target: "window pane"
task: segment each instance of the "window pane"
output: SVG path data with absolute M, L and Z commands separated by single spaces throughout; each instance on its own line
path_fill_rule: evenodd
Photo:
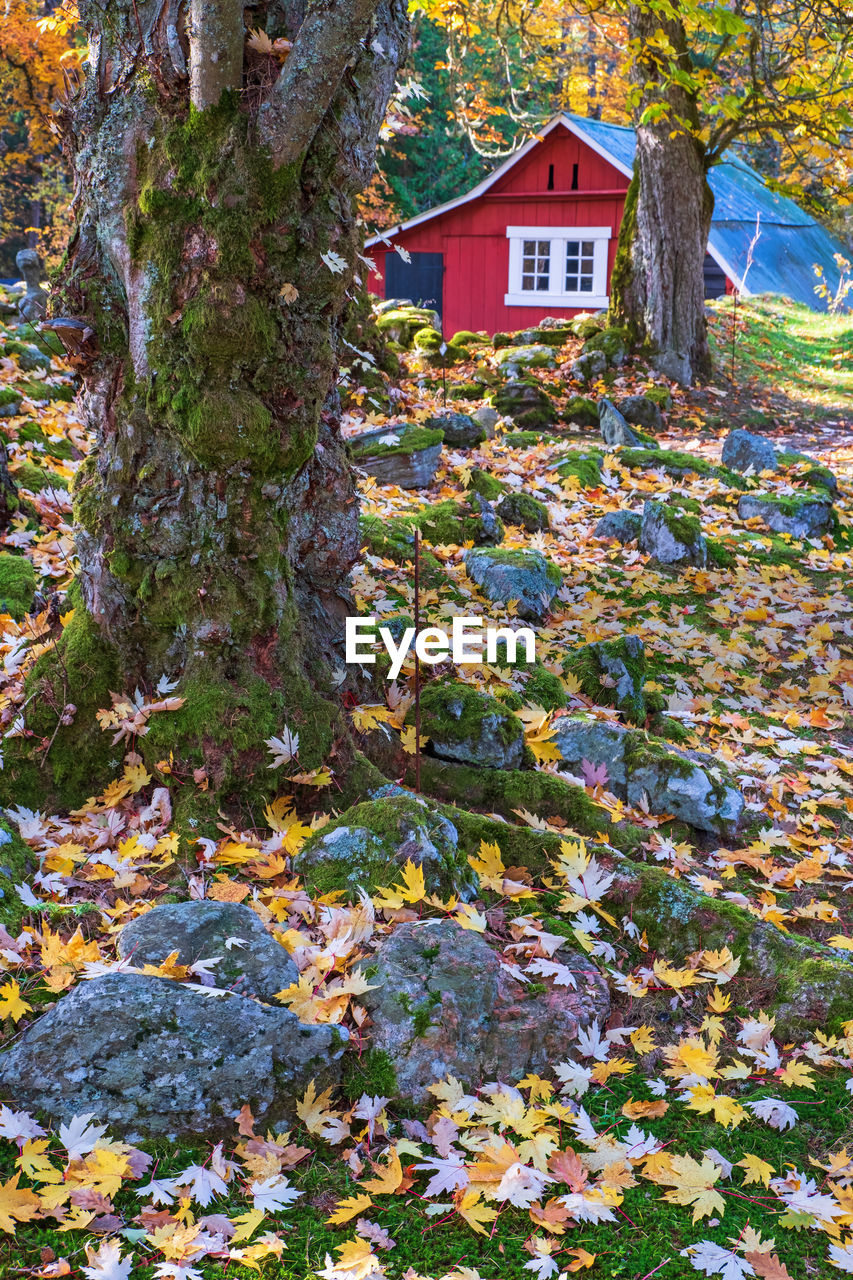
M 594 247 L 593 242 L 589 241 L 584 241 L 582 244 L 582 252 L 584 256 L 591 256 L 594 251 Z
M 547 292 L 550 288 L 550 262 L 551 242 L 547 240 L 525 240 L 521 242 L 522 251 L 521 268 L 521 287 L 523 291 Z
M 567 241 L 567 254 L 571 256 L 577 257 L 579 250 L 579 241 Z
M 593 289 L 593 280 L 591 276 L 581 276 L 580 292 L 588 293 L 592 293 Z

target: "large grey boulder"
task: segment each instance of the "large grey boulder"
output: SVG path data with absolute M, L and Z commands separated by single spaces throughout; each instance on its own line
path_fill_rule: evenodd
M 496 549 L 477 549 L 466 552 L 465 567 L 468 577 L 480 587 L 486 597 L 493 602 L 505 603 L 516 600 L 518 617 L 540 623 L 547 615 L 552 601 L 562 583 L 562 576 L 557 566 L 536 551 Z
M 643 395 L 632 395 L 620 400 L 617 407 L 622 416 L 629 424 L 639 427 L 654 437 L 663 430 L 663 420 L 660 406 L 656 400 Z
M 451 822 L 417 795 L 392 786 L 369 800 L 345 810 L 337 819 L 309 839 L 294 860 L 293 868 L 315 895 L 338 891 L 351 901 L 357 901 L 362 890 L 370 893 L 397 883 L 408 860 L 422 870 L 428 894 L 472 900 L 480 884 L 458 844 L 458 832 Z
M 738 516 L 743 520 L 758 518 L 769 529 L 775 532 L 786 533 L 797 539 L 816 537 L 831 531 L 834 525 L 834 506 L 828 499 L 801 497 L 778 498 L 766 495 L 744 495 L 738 501 Z
M 375 987 L 363 998 L 372 1018 L 371 1047 L 385 1052 L 395 1066 L 399 1095 L 419 1104 L 430 1100 L 429 1085 L 451 1074 L 471 1089 L 491 1080 L 514 1083 L 529 1073 L 552 1069 L 554 1063 L 571 1056 L 579 1030 L 610 1015 L 607 983 L 584 955 L 559 949 L 553 959 L 567 969 L 576 986 L 549 984 L 543 993 L 533 994 L 509 974 L 484 937 L 449 920 L 400 925 L 382 944 L 376 955 Z
M 662 565 L 673 566 L 693 565 L 703 568 L 707 562 L 707 542 L 702 534 L 700 521 L 694 516 L 686 515 L 675 509 L 657 501 L 647 500 L 644 504 L 639 542 L 639 549 Z
M 427 686 L 421 694 L 421 732 L 430 740 L 434 754 L 443 759 L 497 769 L 518 769 L 522 763 L 524 748 L 524 729 L 521 721 L 495 698 L 461 682 L 437 682 Z
M 610 400 L 603 398 L 599 401 L 599 430 L 606 445 L 611 448 L 621 446 L 635 447 L 637 446 L 654 449 L 659 449 L 657 441 L 645 433 L 632 428 L 622 414 Z
M 552 739 L 569 771 L 581 771 L 584 761 L 591 765 L 605 766 L 607 772 L 606 789 L 635 807 L 647 802 L 652 812 L 670 814 L 696 828 L 725 838 L 734 837 L 740 829 L 744 808 L 743 797 L 723 766 L 710 754 L 665 746 L 640 730 L 586 716 L 572 716 L 559 719 Z
M 594 528 L 593 533 L 596 538 L 614 540 L 624 545 L 639 538 L 642 522 L 641 514 L 632 511 L 624 510 L 609 512 L 599 519 Z
M 363 433 L 349 439 L 349 445 L 356 465 L 382 483 L 409 489 L 421 489 L 429 487 L 433 482 L 442 451 L 442 433 L 436 429 L 430 430 L 403 424 Z
M 0 1060 L 0 1093 L 20 1106 L 41 1109 L 57 1121 L 91 1111 L 131 1142 L 141 1137 L 214 1138 L 233 1134 L 237 1115 L 244 1104 L 250 1103 L 260 1129 L 284 1127 L 312 1077 L 333 1084 L 340 1074 L 337 1064 L 348 1038 L 346 1031 L 332 1026 L 303 1024 L 287 1009 L 269 1007 L 230 992 L 213 998 L 170 979 L 125 973 L 111 973 L 80 984 L 26 1030 Z
M 721 459 L 723 464 L 731 470 L 742 474 L 750 470 L 756 473 L 766 470 L 777 471 L 778 457 L 777 452 L 771 441 L 764 437 L 737 427 L 731 431 L 723 443 Z
M 202 961 L 215 962 L 205 966 L 211 977 L 200 976 L 195 980 L 215 987 L 232 989 L 240 994 L 271 1002 L 277 993 L 298 980 L 298 969 L 285 949 L 268 933 L 258 915 L 249 907 L 242 904 L 201 900 L 159 905 L 127 924 L 119 934 L 118 949 L 120 957 L 131 957 L 134 967 L 159 966 L 172 952 L 177 952 L 177 963 L 188 967 Z

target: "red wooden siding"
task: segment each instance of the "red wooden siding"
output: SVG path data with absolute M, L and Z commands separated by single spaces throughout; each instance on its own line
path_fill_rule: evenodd
M 610 226 L 612 235 L 609 247 L 608 281 L 612 268 L 628 179 L 560 124 L 488 190 L 470 201 L 394 236 L 392 240 L 410 252 L 440 252 L 444 254 L 443 331 L 449 336 L 461 329 L 496 331 L 530 327 L 547 314 L 569 317 L 581 308 L 507 306 L 503 299 L 508 289 L 509 249 L 506 226 Z M 395 252 L 378 243 L 369 252 L 383 275 L 386 253 Z M 384 298 L 384 281 L 371 274 L 369 289 Z M 578 165 L 578 190 L 571 190 L 574 164 Z M 554 190 L 548 191 L 549 167 L 553 165 Z

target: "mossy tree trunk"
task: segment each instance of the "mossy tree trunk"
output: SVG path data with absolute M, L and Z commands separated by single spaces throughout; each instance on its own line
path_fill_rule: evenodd
M 281 52 L 260 52 L 249 44 L 240 0 L 195 0 L 167 5 L 159 0 L 82 1 L 79 10 L 91 44 L 87 78 L 64 123 L 77 192 L 77 227 L 67 255 L 58 310 L 85 317 L 97 334 L 98 354 L 84 376 L 83 402 L 97 444 L 74 484 L 80 601 L 57 651 L 41 660 L 31 680 L 38 695 L 28 705 L 27 737 L 12 740 L 5 781 L 20 800 L 49 792 L 73 804 L 97 788 L 98 760 L 118 754 L 94 725 L 94 709 L 109 705 L 109 691 L 152 694 L 164 675 L 187 701 L 181 712 L 155 717 L 139 744 L 147 763 L 174 750 L 176 779 L 203 767 L 216 800 L 243 795 L 254 777 L 269 779 L 264 739 L 288 727 L 300 736 L 299 764 L 308 769 L 328 759 L 342 730 L 326 677 L 347 606 L 347 576 L 358 551 L 356 492 L 339 433 L 336 379 L 338 334 L 359 263 L 355 198 L 372 173 L 376 140 L 408 36 L 403 0 L 315 0 L 307 14 L 299 0 L 253 4 L 244 15 L 249 26 L 264 29 Z M 70 703 L 77 708 L 54 736 L 58 714 Z
M 672 78 L 670 61 L 689 76 L 690 68 L 685 31 L 675 6 L 668 17 L 649 5 L 630 5 L 630 31 L 638 49 L 633 75 L 640 87 L 640 119 L 637 127 L 634 174 L 627 197 L 611 284 L 611 312 L 615 322 L 628 328 L 637 344 L 647 344 L 656 354 L 656 363 L 665 375 L 687 385 L 711 373 L 705 314 L 703 270 L 714 200 L 707 178 L 705 151 L 699 135 L 699 117 L 695 95 Z M 662 42 L 669 48 L 665 57 L 660 52 Z

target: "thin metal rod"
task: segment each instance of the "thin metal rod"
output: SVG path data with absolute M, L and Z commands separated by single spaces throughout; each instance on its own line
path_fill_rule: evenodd
M 420 531 L 417 527 L 414 532 L 414 600 L 415 654 L 414 677 L 415 719 L 415 791 L 420 794 L 421 788 L 420 731 L 421 726 L 420 709 L 420 664 L 417 649 L 417 642 L 420 624 Z

